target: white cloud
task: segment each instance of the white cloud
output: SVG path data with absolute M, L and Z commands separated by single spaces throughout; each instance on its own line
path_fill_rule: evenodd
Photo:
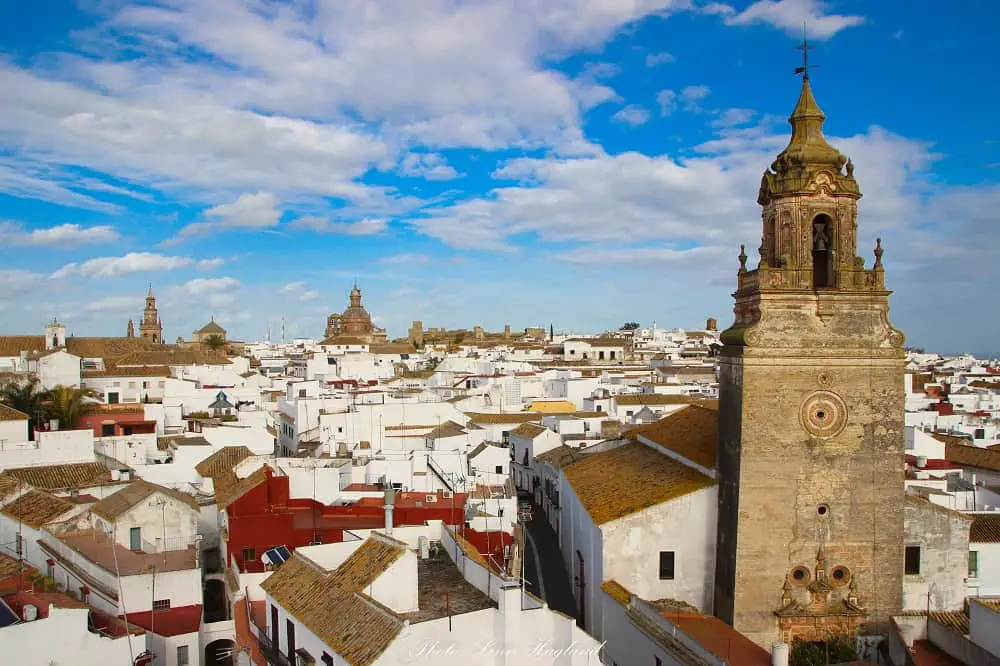
M 134 295 L 132 296 L 108 296 L 86 304 L 86 310 L 92 312 L 111 312 L 115 313 L 124 312 L 137 309 L 141 303 L 141 299 Z
M 333 222 L 324 217 L 309 215 L 298 218 L 287 225 L 289 228 L 305 230 L 321 233 L 333 233 L 360 236 L 379 234 L 385 231 L 388 227 L 388 222 L 383 219 L 364 219 L 352 222 Z
M 194 236 L 203 235 L 222 230 L 238 228 L 253 229 L 262 229 L 276 226 L 282 214 L 278 207 L 278 198 L 272 193 L 263 191 L 255 193 L 244 193 L 231 203 L 216 205 L 203 212 L 204 221 L 192 223 L 181 229 L 176 240 Z
M 379 263 L 386 264 L 424 264 L 428 263 L 432 260 L 428 255 L 416 253 L 402 253 L 385 257 L 379 259 Z
M 664 64 L 675 62 L 677 58 L 669 53 L 665 52 L 659 52 L 657 53 L 651 53 L 646 55 L 645 63 L 647 67 L 655 67 Z
M 748 124 L 753 118 L 755 113 L 752 109 L 734 108 L 729 108 L 719 113 L 718 117 L 711 122 L 711 126 L 721 128 L 731 127 Z
M 448 180 L 456 178 L 460 175 L 454 168 L 447 164 L 443 157 L 435 153 L 408 153 L 400 163 L 400 172 L 404 175 L 414 177 L 420 177 L 430 180 Z
M 646 123 L 650 118 L 650 113 L 645 109 L 637 105 L 627 105 L 613 115 L 613 119 L 617 122 L 633 126 L 638 126 Z
M 166 290 L 165 299 L 169 304 L 182 304 L 188 308 L 199 305 L 203 306 L 220 307 L 229 306 L 236 302 L 241 282 L 229 276 L 216 278 L 196 278 Z
M 280 290 L 280 293 L 285 294 L 302 302 L 313 300 L 317 298 L 321 295 L 319 291 L 309 289 L 304 281 L 300 281 L 285 284 Z
M 70 263 L 57 270 L 50 276 L 57 279 L 75 275 L 86 277 L 113 277 L 142 272 L 167 271 L 187 267 L 193 267 L 203 270 L 209 270 L 217 267 L 224 262 L 221 258 L 197 260 L 188 257 L 172 256 L 146 252 L 131 253 L 118 257 L 101 257 L 88 260 L 81 263 Z
M 630 104 L 621 108 L 611 117 L 614 121 L 635 127 L 639 125 L 643 125 L 649 121 L 649 111 L 635 104 Z
M 586 64 L 581 72 L 581 76 L 585 78 L 596 79 L 607 78 L 615 76 L 620 72 L 620 67 L 614 63 L 604 62 L 592 62 Z
M 656 96 L 656 101 L 659 106 L 661 116 L 669 116 L 676 110 L 677 102 L 677 95 L 675 91 L 667 89 L 658 92 Z
M 685 106 L 685 110 L 692 111 L 700 110 L 700 102 L 704 100 L 710 93 L 710 89 L 704 85 L 695 85 L 686 87 L 681 90 L 680 97 Z
M 116 242 L 120 237 L 117 231 L 111 225 L 102 225 L 87 227 L 69 223 L 46 228 L 40 228 L 28 230 L 19 222 L 0 222 L 0 242 L 16 245 L 45 246 L 64 246 L 75 247 L 80 245 Z
M 863 16 L 849 15 L 827 14 L 828 3 L 818 0 L 758 0 L 741 11 L 735 10 L 732 6 L 722 3 L 712 3 L 700 10 L 705 13 L 723 15 L 728 25 L 746 25 L 761 23 L 783 30 L 790 35 L 797 37 L 801 36 L 804 23 L 809 37 L 822 40 L 830 38 L 844 29 L 862 24 L 865 20 Z

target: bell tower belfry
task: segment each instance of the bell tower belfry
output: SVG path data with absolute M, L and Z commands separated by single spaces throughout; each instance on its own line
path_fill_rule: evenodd
M 762 177 L 758 198 L 763 213 L 758 267 L 748 267 L 746 251 L 740 251 L 733 325 L 721 335 L 718 445 L 719 502 L 714 613 L 763 647 L 778 639 L 826 640 L 832 635 L 881 632 L 891 614 L 901 609 L 903 564 L 904 336 L 890 324 L 881 242 L 877 241 L 871 269 L 857 253 L 857 203 L 861 196 L 853 164 L 823 138 L 824 116 L 814 98 L 806 69 L 800 95 L 790 119 L 792 139 Z

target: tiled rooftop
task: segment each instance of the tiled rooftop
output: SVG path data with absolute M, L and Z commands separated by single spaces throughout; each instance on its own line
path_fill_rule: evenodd
M 4 505 L 0 510 L 3 514 L 15 520 L 19 520 L 29 526 L 36 529 L 65 515 L 74 509 L 74 504 L 68 501 L 41 490 L 32 489 Z
M 9 469 L 4 473 L 37 488 L 50 491 L 78 489 L 91 486 L 106 485 L 111 483 L 110 471 L 105 465 L 99 462 L 63 464 Z
M 100 517 L 110 521 L 116 520 L 119 516 L 155 493 L 159 493 L 183 503 L 196 511 L 201 510 L 193 497 L 179 491 L 154 484 L 141 479 L 135 481 L 100 501 L 91 508 L 91 512 Z
M 708 469 L 714 469 L 716 464 L 716 440 L 718 412 L 714 409 L 699 405 L 689 405 L 678 410 L 653 423 L 627 431 L 623 436 L 633 438 L 640 435 L 655 443 L 680 455 L 694 463 Z
M 1000 543 L 1000 515 L 992 514 L 983 514 L 975 516 L 970 528 L 970 543 Z
M 714 481 L 690 467 L 644 444 L 633 442 L 618 448 L 591 455 L 564 468 L 564 474 L 595 525 L 601 525 L 661 503 L 713 485 Z

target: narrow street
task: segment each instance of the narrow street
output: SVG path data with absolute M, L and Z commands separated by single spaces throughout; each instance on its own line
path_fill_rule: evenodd
M 526 587 L 528 591 L 546 601 L 549 607 L 572 617 L 577 618 L 577 606 L 570 577 L 565 567 L 560 551 L 557 537 L 538 506 L 532 502 L 532 519 L 526 523 L 525 566 Z

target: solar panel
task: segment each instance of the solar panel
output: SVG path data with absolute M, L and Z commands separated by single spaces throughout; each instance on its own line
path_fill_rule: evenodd
M 276 549 L 278 553 L 282 558 L 282 561 L 286 561 L 291 558 L 291 554 L 288 548 L 284 546 L 281 546 Z
M 17 616 L 4 602 L 0 601 L 0 627 L 6 627 L 21 621 Z
M 267 563 L 274 565 L 278 565 L 283 563 L 290 559 L 291 554 L 288 548 L 284 546 L 281 546 L 269 549 L 263 554 L 262 559 Z

